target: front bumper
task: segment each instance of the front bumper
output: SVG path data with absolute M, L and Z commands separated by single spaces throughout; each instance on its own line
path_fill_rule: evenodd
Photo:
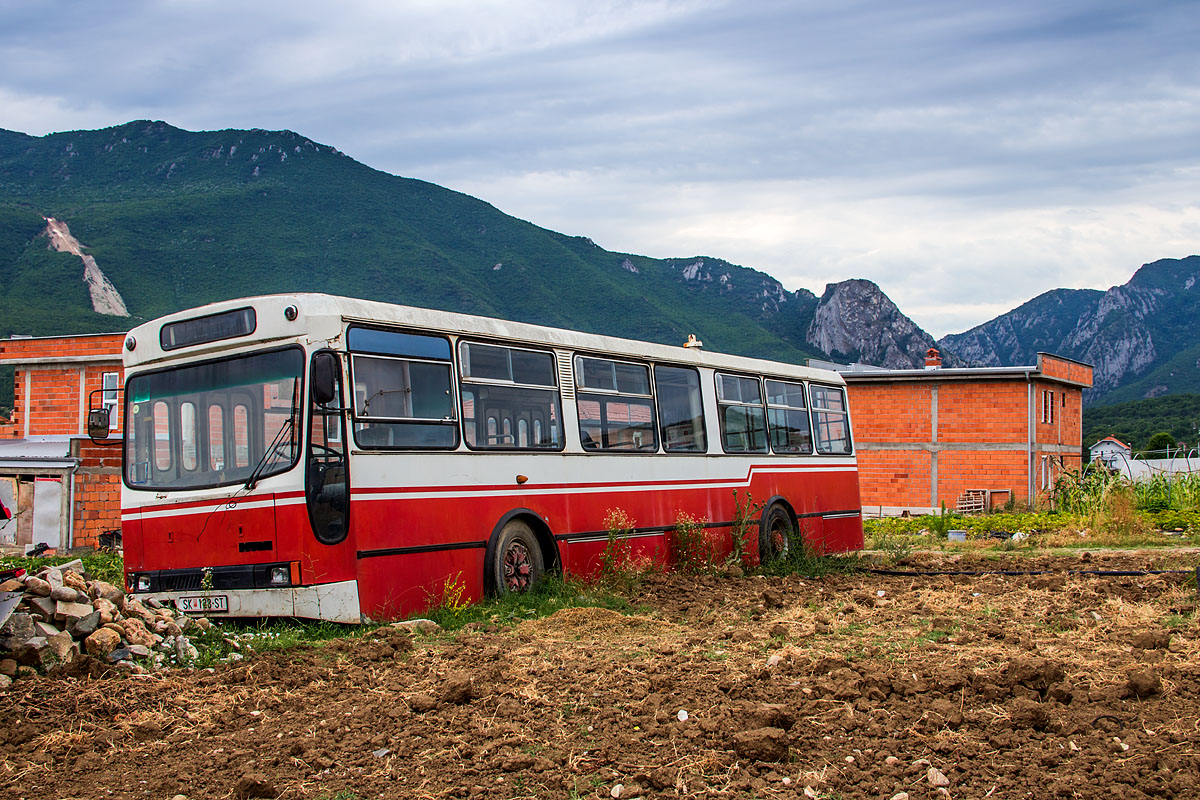
M 176 608 L 176 599 L 183 597 L 226 597 L 228 611 L 205 612 L 204 616 L 245 618 L 290 617 L 316 619 L 346 623 L 359 623 L 363 621 L 360 611 L 357 580 L 339 582 L 309 586 L 270 588 L 234 589 L 217 588 L 162 592 L 132 593 L 128 596 L 143 602 L 151 598 Z

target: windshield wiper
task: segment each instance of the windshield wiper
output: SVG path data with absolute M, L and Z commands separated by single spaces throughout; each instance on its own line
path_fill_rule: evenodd
M 245 483 L 245 490 L 252 490 L 269 462 L 269 460 L 283 441 L 283 437 L 285 433 L 289 434 L 292 452 L 294 457 L 297 441 L 294 431 L 298 409 L 299 378 L 294 381 L 292 396 L 291 412 L 288 418 L 283 424 L 271 442 L 267 447 Z
M 282 425 L 274 438 L 266 449 L 245 483 L 245 487 L 248 491 L 253 489 L 257 481 L 268 464 L 272 456 L 283 441 L 284 434 L 294 431 L 296 417 L 292 416 Z M 290 438 L 294 449 L 295 438 L 293 434 Z

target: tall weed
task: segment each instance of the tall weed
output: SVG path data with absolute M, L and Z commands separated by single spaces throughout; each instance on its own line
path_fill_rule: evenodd
M 734 508 L 734 517 L 731 529 L 731 551 L 727 561 L 728 565 L 745 566 L 749 563 L 748 545 L 751 538 L 756 535 L 760 516 L 764 507 L 764 503 L 755 503 L 748 490 L 743 501 L 739 496 L 736 488 L 733 492 Z
M 670 543 L 672 562 L 676 569 L 683 573 L 694 574 L 710 571 L 715 567 L 716 561 L 715 551 L 705 532 L 706 518 L 692 515 L 684 511 L 678 511 L 674 528 L 670 533 Z
M 635 590 L 643 578 L 660 567 L 653 555 L 635 555 L 630 539 L 635 529 L 635 521 L 621 508 L 612 508 L 606 513 L 604 524 L 608 532 L 605 547 L 599 557 L 600 567 L 596 577 L 597 582 L 605 586 L 629 592 Z

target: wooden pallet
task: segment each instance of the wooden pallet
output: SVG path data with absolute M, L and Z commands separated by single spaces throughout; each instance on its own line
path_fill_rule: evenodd
M 982 490 L 967 490 L 960 494 L 957 500 L 956 507 L 956 511 L 960 513 L 981 513 L 987 510 L 988 491 Z

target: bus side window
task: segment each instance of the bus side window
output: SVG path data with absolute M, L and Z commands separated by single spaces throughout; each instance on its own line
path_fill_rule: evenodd
M 810 390 L 817 452 L 824 454 L 849 454 L 851 450 L 851 443 L 849 423 L 844 391 L 838 387 L 811 385 Z
M 716 379 L 719 420 L 724 451 L 728 453 L 767 453 L 766 421 L 759 379 L 718 373 Z
M 784 454 L 811 454 L 813 450 L 812 434 L 803 384 L 786 382 L 767 379 L 765 383 L 768 408 L 768 420 L 773 452 Z
M 584 449 L 652 453 L 658 450 L 653 400 L 651 391 L 649 368 L 642 364 L 583 356 L 575 356 L 575 373 L 581 442 Z
M 384 449 L 454 449 L 458 444 L 458 423 L 454 407 L 450 343 L 445 337 L 351 326 L 348 335 L 354 391 L 354 432 L 356 441 L 361 447 Z
M 557 420 L 561 416 L 554 355 L 548 352 L 463 341 L 459 345 L 461 376 L 462 411 L 466 445 L 472 449 L 561 449 L 558 426 L 552 424 L 538 431 L 536 420 Z M 536 435 L 530 436 L 531 421 Z
M 707 452 L 703 406 L 698 372 L 691 368 L 657 365 L 654 369 L 658 413 L 664 449 L 669 452 Z

